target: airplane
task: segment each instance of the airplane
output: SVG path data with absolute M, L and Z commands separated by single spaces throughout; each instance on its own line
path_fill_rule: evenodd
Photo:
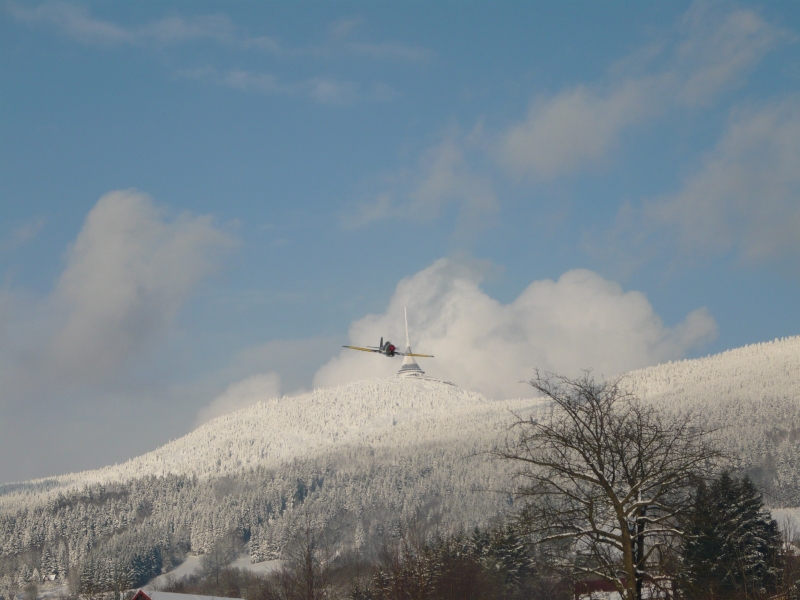
M 397 347 L 388 340 L 385 343 L 381 336 L 380 345 L 377 347 L 368 347 L 342 346 L 342 347 L 360 351 L 380 353 L 388 357 L 399 356 L 426 357 L 434 357 L 432 355 L 413 353 L 406 353 L 398 351 Z
M 411 353 L 408 331 L 407 313 L 405 314 L 406 336 L 406 352 L 400 352 L 397 347 L 388 340 L 385 343 L 382 336 L 378 347 L 368 347 L 342 346 L 345 348 L 368 352 L 380 353 L 388 357 L 401 356 L 424 357 L 429 357 L 433 359 L 434 355 Z M 404 313 L 406 312 L 404 308 Z

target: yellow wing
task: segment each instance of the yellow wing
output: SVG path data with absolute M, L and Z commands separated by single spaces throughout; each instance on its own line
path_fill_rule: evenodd
M 366 348 L 351 346 L 342 346 L 342 347 L 361 351 L 370 352 L 376 352 L 380 353 L 380 350 L 374 349 Z
M 434 357 L 433 355 L 421 354 L 411 353 L 407 353 L 409 354 L 403 354 L 404 356 L 421 357 Z

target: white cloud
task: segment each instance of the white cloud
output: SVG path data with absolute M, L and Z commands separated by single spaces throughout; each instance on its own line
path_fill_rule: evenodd
M 53 25 L 64 34 L 88 44 L 105 44 L 112 45 L 116 44 L 129 43 L 135 40 L 135 35 L 126 29 L 113 23 L 92 17 L 85 8 L 62 2 L 47 2 L 31 8 L 11 2 L 6 5 L 6 9 L 18 20 L 32 23 L 39 22 Z
M 630 239 L 633 248 L 627 248 L 628 254 L 644 254 L 636 246 L 667 241 L 674 244 L 687 256 L 717 256 L 731 251 L 749 262 L 800 258 L 800 97 L 792 97 L 783 102 L 757 111 L 739 111 L 733 115 L 723 136 L 706 158 L 698 172 L 688 178 L 679 192 L 644 204 L 640 210 L 629 207 L 619 213 L 616 228 L 608 234 L 608 246 L 618 245 L 620 239 Z
M 321 103 L 346 104 L 353 102 L 359 97 L 358 86 L 354 82 L 340 81 L 329 78 L 314 78 L 299 84 L 300 89 L 307 90 L 308 95 L 315 100 Z
M 53 299 L 68 316 L 63 326 L 53 338 L 51 348 L 54 358 L 71 372 L 90 370 L 98 376 L 117 367 L 168 326 L 197 283 L 215 269 L 220 250 L 231 248 L 233 241 L 213 225 L 210 217 L 183 214 L 171 222 L 165 221 L 161 212 L 147 195 L 131 190 L 108 193 L 102 197 L 88 215 L 82 229 L 69 253 L 67 267 L 61 276 Z
M 126 26 L 93 16 L 86 8 L 65 2 L 45 2 L 35 7 L 11 2 L 6 5 L 6 10 L 19 21 L 49 25 L 65 35 L 87 45 L 119 46 L 132 44 L 158 46 L 176 45 L 195 41 L 206 40 L 229 46 L 266 51 L 272 54 L 284 56 L 303 56 L 329 58 L 336 56 L 353 56 L 383 60 L 410 62 L 422 61 L 431 57 L 432 53 L 425 48 L 397 41 L 373 42 L 362 42 L 349 39 L 351 35 L 364 21 L 360 18 L 341 19 L 333 22 L 330 27 L 330 41 L 321 45 L 302 47 L 288 47 L 282 44 L 274 37 L 266 35 L 252 36 L 242 27 L 235 24 L 224 14 L 204 15 L 189 17 L 175 15 L 138 26 Z
M 331 39 L 336 41 L 344 39 L 348 37 L 364 24 L 364 18 L 359 16 L 342 18 L 336 20 L 329 25 L 329 32 Z
M 211 377 L 200 385 L 180 384 L 182 361 L 169 352 L 181 333 L 175 326 L 175 318 L 204 278 L 214 271 L 235 242 L 230 235 L 215 225 L 210 217 L 184 214 L 171 218 L 144 193 L 130 190 L 106 193 L 88 214 L 78 236 L 66 254 L 65 267 L 53 290 L 44 297 L 17 287 L 0 288 L 0 452 L 15 459 L 0 465 L 0 481 L 56 474 L 60 471 L 99 467 L 107 461 L 121 460 L 165 442 L 169 435 L 186 430 L 186 415 L 192 415 L 220 388 L 220 380 Z M 137 431 L 137 450 L 119 442 L 119 431 Z M 32 432 L 36 432 L 37 445 L 21 452 Z
M 374 201 L 365 203 L 358 205 L 354 211 L 342 215 L 341 220 L 342 226 L 346 229 L 357 229 L 368 225 L 376 221 L 399 216 L 398 208 L 393 205 L 392 198 L 387 192 L 381 192 Z
M 311 338 L 279 340 L 274 340 L 242 350 L 234 356 L 229 367 L 217 373 L 216 377 L 223 377 L 225 381 L 235 381 L 243 379 L 255 373 L 267 373 L 274 372 L 280 375 L 282 393 L 290 396 L 309 391 L 315 372 L 330 358 L 332 349 L 337 349 L 343 344 L 340 337 L 316 336 Z
M 127 27 L 92 16 L 84 7 L 62 2 L 47 2 L 31 8 L 13 3 L 7 4 L 7 10 L 17 19 L 24 22 L 49 24 L 68 36 L 86 44 L 118 45 L 140 43 L 173 44 L 202 39 L 208 39 L 223 43 L 243 43 L 247 41 L 225 15 L 206 15 L 187 19 L 180 16 L 173 16 L 138 27 Z
M 329 27 L 330 40 L 329 45 L 314 49 L 306 49 L 306 52 L 318 53 L 322 55 L 341 54 L 348 54 L 365 58 L 397 60 L 408 62 L 422 61 L 429 58 L 433 55 L 428 49 L 398 41 L 374 42 L 361 42 L 350 39 L 353 33 L 364 25 L 366 20 L 362 16 L 336 19 Z
M 0 242 L 0 250 L 12 250 L 20 247 L 26 244 L 37 236 L 41 231 L 45 223 L 45 218 L 39 218 L 28 221 L 16 228 L 8 235 L 6 239 Z
M 267 373 L 254 375 L 229 386 L 225 392 L 200 411 L 196 420 L 196 426 L 223 415 L 250 406 L 259 402 L 280 396 L 280 390 L 281 386 L 280 377 L 277 373 Z
M 25 397 L 27 387 L 40 390 L 42 386 L 69 387 L 73 384 L 84 385 L 113 379 L 119 369 L 167 332 L 176 314 L 199 282 L 216 269 L 219 259 L 234 243 L 230 236 L 215 227 L 209 217 L 184 214 L 169 222 L 146 194 L 132 190 L 111 192 L 103 196 L 89 213 L 75 242 L 68 252 L 66 267 L 49 297 L 23 310 L 18 300 L 16 315 L 3 314 L 4 319 L 28 323 L 31 332 L 29 341 L 15 335 L 19 348 L 4 348 L 4 384 L 9 389 L 13 380 L 18 395 Z M 8 298 L 18 298 L 22 293 L 5 292 Z M 15 322 L 5 325 L 15 331 L 21 327 Z
M 272 95 L 293 96 L 305 96 L 323 104 L 349 104 L 361 99 L 372 100 L 390 100 L 393 96 L 393 91 L 388 86 L 379 83 L 365 87 L 356 82 L 338 80 L 330 78 L 312 78 L 298 81 L 282 82 L 270 73 L 257 72 L 240 69 L 232 69 L 222 72 L 212 67 L 178 71 L 179 76 L 200 81 L 214 85 L 228 87 L 244 91 L 254 91 Z
M 189 18 L 177 16 L 168 17 L 133 30 L 135 37 L 144 42 L 151 41 L 161 45 L 176 44 L 205 39 L 216 41 L 223 44 L 256 45 L 254 41 L 243 35 L 226 15 L 205 15 Z M 273 47 L 263 39 L 258 44 L 266 48 Z
M 753 10 L 739 9 L 721 14 L 713 4 L 697 2 L 687 11 L 680 28 L 683 37 L 676 46 L 671 70 L 678 86 L 676 101 L 690 105 L 707 103 L 721 90 L 740 84 L 747 73 L 773 48 L 781 41 L 792 37 L 786 32 L 768 23 Z
M 685 15 L 678 40 L 661 48 L 644 49 L 615 67 L 610 81 L 593 87 L 581 85 L 553 96 L 535 98 L 525 119 L 509 127 L 498 138 L 494 152 L 499 163 L 519 175 L 527 175 L 537 179 L 549 179 L 591 165 L 603 163 L 614 149 L 623 130 L 648 118 L 659 115 L 674 107 L 707 103 L 719 92 L 737 84 L 778 42 L 788 37 L 783 31 L 769 24 L 753 11 L 741 10 L 721 14 L 702 4 L 697 4 Z M 663 64 L 652 66 L 658 59 Z
M 557 280 L 534 281 L 511 304 L 503 304 L 489 297 L 479 288 L 482 270 L 476 266 L 441 258 L 425 270 L 400 282 L 385 313 L 367 316 L 353 323 L 349 331 L 350 343 L 375 345 L 381 336 L 403 341 L 403 307 L 408 307 L 412 346 L 415 351 L 433 354 L 435 359 L 420 359 L 423 367 L 431 376 L 451 380 L 464 388 L 476 390 L 495 398 L 519 397 L 531 393 L 520 381 L 530 377 L 535 368 L 574 375 L 589 367 L 598 375 L 607 376 L 681 357 L 689 350 L 711 340 L 716 334 L 716 323 L 705 308 L 695 310 L 681 323 L 673 327 L 666 327 L 645 296 L 637 291 L 625 291 L 617 284 L 591 271 L 580 269 L 567 272 Z M 399 368 L 400 360 L 344 350 L 316 373 L 314 386 L 336 385 L 353 380 L 392 375 Z
M 551 98 L 535 100 L 529 110 L 526 120 L 509 128 L 502 137 L 498 152 L 500 161 L 519 174 L 529 173 L 543 179 L 551 178 L 576 169 L 590 163 L 602 161 L 615 145 L 621 129 L 640 120 L 651 111 L 651 88 L 657 87 L 657 81 L 645 79 L 637 81 L 629 81 L 605 94 L 581 86 Z
M 201 68 L 182 70 L 177 73 L 181 77 L 196 80 L 215 85 L 228 87 L 244 91 L 257 91 L 269 94 L 292 95 L 298 90 L 290 85 L 280 83 L 275 76 L 269 73 L 261 73 L 248 71 L 240 69 L 231 69 L 221 73 L 214 67 Z
M 493 213 L 497 208 L 497 198 L 488 180 L 475 174 L 469 169 L 465 155 L 463 142 L 454 135 L 447 135 L 444 140 L 426 153 L 421 162 L 423 166 L 422 176 L 410 194 L 410 211 L 414 218 L 432 218 L 438 216 L 445 205 L 454 201 L 461 204 L 463 213 L 477 217 Z
M 455 238 L 469 238 L 471 233 L 482 228 L 499 208 L 491 173 L 484 168 L 487 154 L 504 168 L 518 176 L 526 176 L 536 180 L 547 180 L 608 162 L 626 129 L 680 107 L 702 105 L 724 90 L 738 85 L 766 53 L 788 36 L 784 31 L 768 23 L 752 10 L 721 11 L 704 4 L 696 4 L 686 13 L 671 41 L 643 48 L 612 67 L 604 81 L 596 85 L 579 85 L 552 95 L 542 95 L 533 99 L 525 119 L 495 133 L 485 131 L 480 123 L 468 136 L 451 130 L 445 132 L 442 139 L 424 152 L 415 167 L 397 172 L 388 184 L 341 217 L 343 228 L 356 229 L 384 219 L 432 220 L 438 217 L 447 206 L 457 206 L 459 218 Z M 344 36 L 357 23 L 342 22 Z
M 383 59 L 410 62 L 422 61 L 431 58 L 434 54 L 429 50 L 422 47 L 409 44 L 402 42 L 392 41 L 371 43 L 354 41 L 350 41 L 341 45 L 344 53 L 378 60 Z
M 489 177 L 476 173 L 470 162 L 467 150 L 471 144 L 456 132 L 450 130 L 440 141 L 425 152 L 412 172 L 403 173 L 393 184 L 394 190 L 379 192 L 375 199 L 357 206 L 355 211 L 343 215 L 341 221 L 343 226 L 348 229 L 363 227 L 375 221 L 388 218 L 403 218 L 418 221 L 427 221 L 435 219 L 449 206 L 456 206 L 458 210 L 458 221 L 454 235 L 456 239 L 469 238 L 472 233 L 484 227 L 499 209 L 499 202 Z

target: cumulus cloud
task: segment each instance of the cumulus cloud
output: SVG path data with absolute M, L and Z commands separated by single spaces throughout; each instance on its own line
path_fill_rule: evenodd
M 281 383 L 279 374 L 274 373 L 257 374 L 229 386 L 225 392 L 200 411 L 195 424 L 199 425 L 222 415 L 242 409 L 262 401 L 280 396 Z
M 367 316 L 351 324 L 349 335 L 352 344 L 376 344 L 380 337 L 403 341 L 403 308 L 408 307 L 412 346 L 415 351 L 433 354 L 435 359 L 421 359 L 423 368 L 432 376 L 453 381 L 462 387 L 479 391 L 493 398 L 521 397 L 531 392 L 520 381 L 530 377 L 535 368 L 573 375 L 590 367 L 598 375 L 613 376 L 629 370 L 683 357 L 687 351 L 713 339 L 716 334 L 716 323 L 705 307 L 695 310 L 682 322 L 672 327 L 666 327 L 643 293 L 635 291 L 625 291 L 616 283 L 588 270 L 578 269 L 567 272 L 557 280 L 533 281 L 512 303 L 504 304 L 489 297 L 480 287 L 483 270 L 478 266 L 441 258 L 431 266 L 399 283 L 386 311 L 382 314 Z M 345 350 L 318 371 L 314 379 L 314 386 L 328 386 L 360 379 L 392 375 L 399 367 L 400 361 Z
M 36 303 L 20 320 L 38 323 L 39 332 L 16 357 L 5 356 L 17 368 L 9 368 L 5 375 L 16 381 L 22 395 L 26 386 L 48 382 L 53 385 L 88 384 L 113 378 L 120 368 L 166 332 L 179 310 L 199 282 L 216 268 L 222 255 L 234 245 L 233 238 L 213 225 L 210 217 L 183 214 L 169 221 L 148 195 L 134 190 L 110 192 L 101 198 L 87 216 L 83 226 L 67 255 L 66 267 L 49 297 Z M 13 298 L 21 294 L 6 293 Z
M 45 296 L 11 285 L 0 288 L 0 453 L 15 458 L 0 465 L 0 481 L 50 475 L 69 470 L 100 467 L 108 461 L 121 460 L 165 442 L 170 434 L 186 430 L 186 414 L 191 415 L 220 388 L 218 379 L 195 386 L 178 383 L 181 377 L 170 370 L 180 361 L 160 362 L 180 333 L 174 323 L 177 315 L 203 280 L 215 271 L 236 241 L 208 217 L 184 213 L 173 217 L 142 192 L 127 190 L 104 194 L 88 214 L 79 233 L 66 254 L 64 268 L 51 291 Z M 119 443 L 120 431 L 137 430 L 135 445 Z M 30 445 L 31 433 L 35 431 L 37 443 Z
M 787 37 L 786 33 L 768 23 L 752 10 L 741 9 L 722 14 L 704 4 L 697 4 L 687 12 L 679 29 L 678 39 L 659 48 L 647 48 L 613 68 L 610 81 L 593 86 L 580 85 L 552 96 L 535 98 L 524 120 L 509 127 L 498 137 L 495 150 L 497 160 L 514 173 L 540 179 L 549 179 L 606 160 L 617 144 L 622 131 L 644 119 L 659 115 L 673 107 L 708 103 L 719 92 L 739 83 L 770 49 Z

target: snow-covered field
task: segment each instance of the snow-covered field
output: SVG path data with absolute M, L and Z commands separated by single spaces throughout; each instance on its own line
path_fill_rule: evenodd
M 202 556 L 196 555 L 188 555 L 184 561 L 174 569 L 167 573 L 160 575 L 149 582 L 143 589 L 157 590 L 161 589 L 172 580 L 177 580 L 184 577 L 192 575 L 199 572 L 201 568 L 201 562 Z
M 157 590 L 162 589 L 169 582 L 173 580 L 177 580 L 187 576 L 196 574 L 200 571 L 202 556 L 196 555 L 189 555 L 184 562 L 179 565 L 174 569 L 151 580 L 143 589 L 148 590 Z M 269 573 L 280 569 L 284 562 L 280 560 L 274 560 L 252 563 L 249 556 L 243 556 L 230 563 L 229 566 L 259 574 Z

